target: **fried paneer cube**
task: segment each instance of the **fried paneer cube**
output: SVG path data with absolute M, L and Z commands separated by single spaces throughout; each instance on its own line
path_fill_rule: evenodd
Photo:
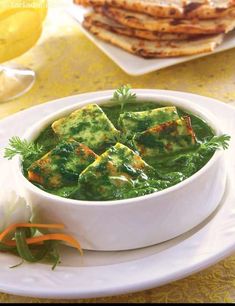
M 175 106 L 169 106 L 165 107 L 162 107 L 146 111 L 136 112 L 125 112 L 119 116 L 119 125 L 124 133 L 129 137 L 134 135 L 135 133 L 140 132 L 141 132 L 159 124 L 170 121 L 174 120 L 179 119 L 179 114 L 178 116 L 177 110 Z
M 114 126 L 100 107 L 96 104 L 90 104 L 86 106 L 73 112 L 68 116 L 60 119 L 56 121 L 52 124 L 52 128 L 57 135 L 62 139 L 74 139 L 79 142 L 84 144 L 96 152 L 101 150 L 108 144 L 115 144 L 119 135 L 119 132 Z
M 81 172 L 98 157 L 94 152 L 85 145 L 74 141 L 63 141 L 48 153 L 40 159 L 36 161 L 29 167 L 28 172 L 28 177 L 30 181 L 37 183 L 49 189 L 58 188 L 76 183 Z
M 153 168 L 146 163 L 142 158 L 129 148 L 123 144 L 117 143 L 116 145 L 111 147 L 100 156 L 80 174 L 78 182 L 78 191 L 80 198 L 83 194 L 85 199 L 94 200 L 106 200 L 119 198 L 125 189 L 129 191 L 131 188 L 135 188 L 138 183 L 142 181 L 146 181 Z
M 158 155 L 162 155 L 172 153 L 193 147 L 196 143 L 196 137 L 191 125 L 191 120 L 189 116 L 185 116 L 180 119 L 160 124 L 143 132 L 136 134 L 133 139 L 136 147 L 142 157 L 153 157 Z

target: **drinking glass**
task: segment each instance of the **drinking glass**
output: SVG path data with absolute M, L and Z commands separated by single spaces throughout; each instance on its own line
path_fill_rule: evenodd
M 32 86 L 35 80 L 35 72 L 30 69 L 19 66 L 21 65 L 7 64 L 2 64 L 17 57 L 24 53 L 34 46 L 41 34 L 42 30 L 43 22 L 47 13 L 47 0 L 0 0 L 0 102 L 6 101 L 17 97 L 28 91 Z

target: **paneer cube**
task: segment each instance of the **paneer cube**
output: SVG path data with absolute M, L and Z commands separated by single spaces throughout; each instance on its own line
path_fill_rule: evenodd
M 36 161 L 29 167 L 28 172 L 28 177 L 30 181 L 37 183 L 47 188 L 59 188 L 63 186 L 67 186 L 72 184 L 76 184 L 80 173 L 90 164 L 98 157 L 94 152 L 85 145 L 74 141 L 68 141 L 70 142 L 63 141 L 62 143 L 58 144 L 55 148 L 45 155 L 40 159 Z
M 121 197 L 121 194 L 125 189 L 129 191 L 131 188 L 135 188 L 139 183 L 147 180 L 148 176 L 153 170 L 146 162 L 142 160 L 140 156 L 123 144 L 117 143 L 116 145 L 110 148 L 99 157 L 81 173 L 78 182 L 78 191 L 79 197 L 84 196 L 84 198 L 91 200 L 103 200 L 116 199 Z
M 120 115 L 119 120 L 119 125 L 123 132 L 129 137 L 133 136 L 135 133 L 144 131 L 159 124 L 174 120 L 179 119 L 179 114 L 178 116 L 177 110 L 175 106 L 168 106 L 166 107 L 162 107 L 146 111 L 136 112 L 126 112 Z
M 191 120 L 189 116 L 185 116 L 180 119 L 160 124 L 141 133 L 137 133 L 134 137 L 134 143 L 137 149 L 142 157 L 154 157 L 154 156 L 167 154 L 190 148 L 196 145 L 196 137 L 191 125 Z
M 52 128 L 57 135 L 62 139 L 74 139 L 79 142 L 84 144 L 96 152 L 102 150 L 107 144 L 111 144 L 111 145 L 116 143 L 119 135 L 119 131 L 115 127 L 102 110 L 97 104 L 90 104 L 86 106 L 73 112 L 68 116 L 60 119 L 56 121 L 52 124 Z

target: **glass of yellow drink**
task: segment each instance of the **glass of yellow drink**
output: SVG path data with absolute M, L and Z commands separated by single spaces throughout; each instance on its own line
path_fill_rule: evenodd
M 42 30 L 43 22 L 47 13 L 47 0 L 0 0 L 0 63 L 3 63 L 19 56 L 27 51 L 35 45 L 41 34 Z M 15 67 L 2 65 L 0 64 L 0 102 L 9 100 L 17 97 L 28 91 L 32 86 L 35 80 L 35 75 L 34 71 L 19 66 Z

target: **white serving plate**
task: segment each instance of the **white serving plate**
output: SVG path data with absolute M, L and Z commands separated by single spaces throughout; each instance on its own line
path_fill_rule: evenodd
M 229 167 L 226 192 L 216 212 L 196 228 L 179 237 L 158 245 L 133 251 L 113 252 L 102 252 L 86 251 L 82 259 L 75 250 L 65 247 L 63 254 L 62 263 L 53 273 L 48 265 L 42 264 L 26 264 L 14 269 L 8 269 L 12 265 L 18 263 L 19 259 L 14 256 L 0 254 L 0 272 L 1 276 L 0 283 L 0 291 L 13 294 L 26 296 L 52 298 L 85 298 L 115 295 L 148 289 L 171 282 L 206 268 L 227 256 L 231 255 L 235 248 L 235 193 L 232 187 L 232 183 L 235 179 L 235 162 L 234 158 L 235 142 L 232 137 L 229 150 L 225 152 L 227 163 Z M 4 148 L 7 144 L 10 137 L 17 134 L 21 136 L 29 125 L 55 111 L 88 98 L 92 99 L 98 93 L 91 93 L 70 97 L 37 106 L 19 113 L 0 121 L 0 148 Z M 226 134 L 235 135 L 235 108 L 212 99 L 191 94 L 176 92 L 151 90 L 150 94 L 166 94 L 188 99 L 212 112 L 220 123 Z M 8 173 L 8 167 L 1 158 L 1 175 Z M 99 96 L 107 95 L 107 92 L 99 92 Z M 134 90 L 144 94 L 146 90 Z
M 110 58 L 123 70 L 130 75 L 136 76 L 141 75 L 164 68 L 177 64 L 189 61 L 198 58 L 207 56 L 230 49 L 235 47 L 235 30 L 226 35 L 225 41 L 212 52 L 199 54 L 191 56 L 178 57 L 165 59 L 145 59 L 129 53 L 117 47 L 102 41 L 98 39 L 93 35 L 91 34 L 85 29 L 81 25 L 83 21 L 85 13 L 89 10 L 77 5 L 71 5 L 67 10 L 70 15 L 77 21 L 80 28 L 85 35 L 100 49 Z

